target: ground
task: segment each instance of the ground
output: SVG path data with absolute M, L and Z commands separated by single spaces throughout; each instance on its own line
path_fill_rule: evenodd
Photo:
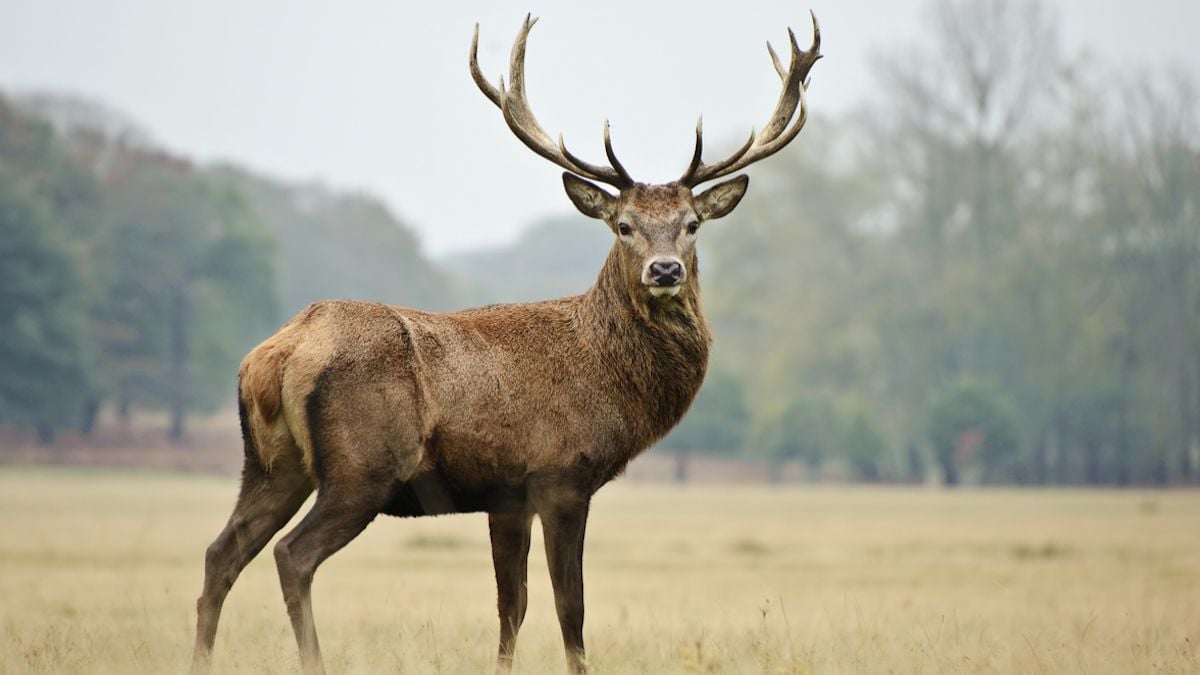
M 1200 673 L 1200 492 L 938 490 L 919 488 L 706 487 L 683 488 L 618 482 L 599 493 L 592 509 L 585 560 L 589 662 L 595 673 L 1093 673 Z M 236 478 L 168 474 L 4 468 L 0 478 L 0 673 L 166 673 L 187 670 L 206 545 L 222 526 L 236 493 Z M 490 672 L 497 633 L 494 590 L 483 515 L 414 520 L 383 518 L 317 572 L 313 604 L 330 673 Z M 298 667 L 296 651 L 269 552 L 252 562 L 225 605 L 216 647 L 215 671 L 225 673 L 291 673 Z M 563 659 L 539 538 L 531 559 L 529 616 L 519 640 L 517 670 L 523 673 L 563 672 Z

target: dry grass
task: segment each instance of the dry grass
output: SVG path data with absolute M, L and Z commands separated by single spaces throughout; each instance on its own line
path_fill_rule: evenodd
M 590 662 L 595 672 L 934 673 L 1200 673 L 1200 494 L 1188 492 L 985 491 L 960 493 L 893 489 L 668 488 L 616 484 L 598 495 L 590 525 L 586 564 Z M 4 469 L 0 482 L 0 673 L 169 673 L 187 669 L 204 548 L 222 525 L 237 489 L 233 478 Z M 332 672 L 482 672 L 490 670 L 496 635 L 494 596 L 484 517 L 475 515 L 409 521 L 382 519 L 317 573 L 314 604 L 327 663 Z M 251 564 L 227 601 L 214 658 L 218 672 L 295 672 L 298 662 L 269 553 Z M 519 672 L 561 672 L 563 662 L 540 543 L 535 543 L 531 569 L 531 608 L 518 648 Z

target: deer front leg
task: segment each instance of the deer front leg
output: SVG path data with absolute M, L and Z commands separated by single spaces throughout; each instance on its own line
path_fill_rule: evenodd
M 511 671 L 517 635 L 526 613 L 527 603 L 527 563 L 530 544 L 532 513 L 516 514 L 489 514 L 489 528 L 497 587 L 499 617 L 500 621 L 500 639 L 496 670 L 498 674 Z
M 560 626 L 565 646 L 568 669 L 573 673 L 581 674 L 586 672 L 583 637 L 584 605 L 582 564 L 584 540 L 589 501 L 586 495 L 556 493 L 552 499 L 543 500 L 543 504 L 538 510 L 543 529 L 549 568 Z

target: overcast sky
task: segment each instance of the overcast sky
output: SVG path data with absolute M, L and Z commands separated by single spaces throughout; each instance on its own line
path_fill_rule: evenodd
M 420 234 L 427 250 L 437 253 L 510 240 L 533 219 L 569 209 L 555 167 L 525 149 L 504 126 L 499 111 L 476 90 L 466 67 L 472 27 L 481 23 L 480 61 L 493 81 L 507 66 L 509 48 L 526 10 L 541 18 L 529 41 L 527 87 L 534 111 L 549 132 L 563 131 L 572 151 L 600 161 L 602 119 L 610 117 L 614 142 L 621 160 L 640 181 L 665 181 L 678 177 L 690 156 L 695 118 L 703 112 L 707 139 L 743 138 L 753 124 L 761 126 L 778 96 L 778 83 L 763 44 L 768 38 L 779 47 L 790 24 L 807 45 L 809 23 L 805 3 L 756 0 L 661 3 L 627 0 L 590 3 L 510 2 L 252 2 L 229 0 L 4 0 L 0 5 L 0 88 L 7 90 L 53 89 L 92 97 L 130 115 L 163 146 L 207 161 L 230 160 L 273 175 L 374 193 Z M 1087 48 L 1109 60 L 1149 66 L 1175 62 L 1200 75 L 1200 52 L 1194 47 L 1200 12 L 1197 0 L 1062 0 L 1054 3 L 1068 49 Z M 822 23 L 825 59 L 813 69 L 812 109 L 833 116 L 863 98 L 871 86 L 870 55 L 888 53 L 919 34 L 921 0 L 809 1 Z

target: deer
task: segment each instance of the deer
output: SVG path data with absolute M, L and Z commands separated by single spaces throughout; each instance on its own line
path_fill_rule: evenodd
M 239 368 L 238 403 L 245 455 L 239 495 L 227 524 L 205 552 L 203 591 L 198 600 L 193 672 L 208 671 L 222 604 L 242 570 L 316 491 L 312 509 L 273 547 L 278 576 L 305 674 L 324 673 L 311 602 L 311 587 L 318 565 L 352 541 L 380 514 L 403 517 L 482 512 L 487 514 L 500 622 L 496 672 L 509 672 L 527 605 L 527 565 L 534 515 L 540 520 L 551 582 L 569 672 L 585 673 L 583 554 L 591 497 L 682 418 L 704 380 L 712 337 L 702 313 L 695 239 L 702 224 L 729 214 L 745 195 L 749 179 L 744 173 L 695 193 L 696 187 L 734 173 L 787 147 L 806 124 L 808 73 L 820 56 L 820 28 L 813 14 L 813 45 L 803 51 L 789 28 L 791 59 L 786 69 L 768 42 L 768 50 L 783 87 L 768 123 L 724 160 L 704 163 L 702 121 L 696 123 L 694 152 L 682 177 L 665 185 L 636 182 L 615 156 L 607 122 L 603 125 L 607 166 L 586 162 L 552 139 L 534 117 L 526 95 L 524 69 L 527 38 L 536 21 L 527 15 L 512 47 L 508 83 L 489 84 L 478 67 L 478 23 L 470 46 L 469 73 L 484 96 L 499 108 L 509 129 L 527 148 L 565 170 L 561 177 L 568 198 L 583 215 L 605 222 L 616 238 L 593 286 L 581 295 L 536 303 L 495 305 L 439 314 L 373 302 L 332 300 L 309 305 L 248 354 Z

